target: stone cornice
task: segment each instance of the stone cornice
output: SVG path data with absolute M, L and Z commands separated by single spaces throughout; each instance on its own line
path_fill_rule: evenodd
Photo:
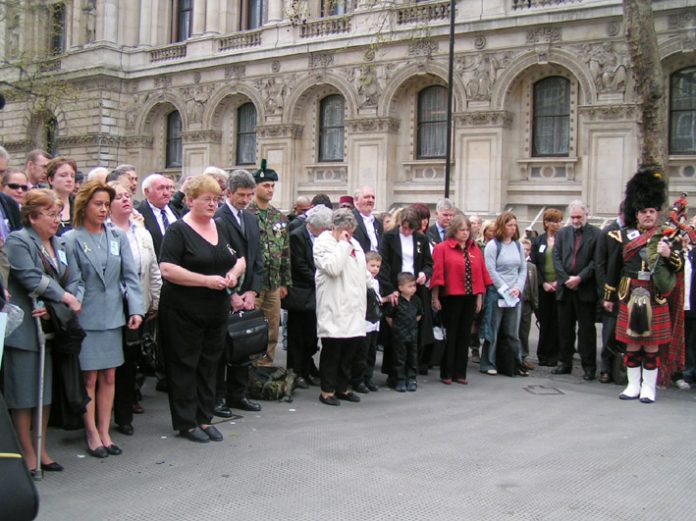
M 154 137 L 147 135 L 132 135 L 124 137 L 123 143 L 127 147 L 137 147 L 152 148 L 154 144 Z
M 297 138 L 301 136 L 303 129 L 303 125 L 291 124 L 270 124 L 266 125 L 261 125 L 256 127 L 257 136 L 260 138 Z
M 470 112 L 454 114 L 454 119 L 457 126 L 464 127 L 498 127 L 509 128 L 513 120 L 513 115 L 507 111 L 472 111 Z
M 637 109 L 635 105 L 615 104 L 610 105 L 582 106 L 578 107 L 578 114 L 592 121 L 635 120 L 637 117 Z
M 345 119 L 345 125 L 347 130 L 352 133 L 377 133 L 390 132 L 392 133 L 398 131 L 399 125 L 399 120 L 394 118 L 386 117 L 371 117 L 367 118 Z
M 180 134 L 185 143 L 204 143 L 208 142 L 213 143 L 220 143 L 222 140 L 222 132 L 218 130 L 210 129 L 204 130 L 194 130 L 184 131 Z
M 59 145 L 71 147 L 76 146 L 103 145 L 111 145 L 118 146 L 124 144 L 125 138 L 116 134 L 106 133 L 91 133 L 87 134 L 70 136 L 59 136 Z

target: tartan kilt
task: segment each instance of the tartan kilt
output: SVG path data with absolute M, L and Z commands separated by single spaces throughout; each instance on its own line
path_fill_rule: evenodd
M 629 294 L 620 303 L 615 336 L 616 340 L 626 344 L 653 345 L 659 345 L 671 342 L 672 330 L 669 309 L 667 302 L 660 304 L 656 303 L 655 298 L 655 289 L 654 284 L 650 281 L 643 281 L 631 278 Z M 652 317 L 651 324 L 651 332 L 649 336 L 641 337 L 634 337 L 627 335 L 626 331 L 628 327 L 628 308 L 627 303 L 630 298 L 631 291 L 639 286 L 650 290 L 651 296 Z

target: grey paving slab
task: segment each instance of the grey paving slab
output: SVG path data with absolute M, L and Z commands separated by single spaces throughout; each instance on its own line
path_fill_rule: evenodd
M 583 382 L 579 375 L 553 376 L 544 367 L 533 371 L 530 378 L 489 377 L 476 372 L 477 365 L 470 365 L 469 386 L 440 384 L 435 375 L 421 377 L 418 392 L 401 394 L 384 389 L 364 397 L 362 403 L 329 407 L 318 402 L 318 388 L 298 392 L 292 404 L 264 402 L 262 413 L 245 413 L 242 419 L 217 423 L 226 440 L 201 446 L 177 437 L 171 430 L 166 395 L 154 391 L 152 380 L 144 388 L 145 415 L 135 416 L 135 437 L 113 434 L 125 454 L 100 461 L 85 455 L 82 434 L 50 430 L 51 454 L 67 468 L 62 474 L 47 474 L 38 486 L 41 498 L 40 519 L 53 521 L 83 519 L 124 520 L 234 519 L 247 520 L 425 520 L 453 519 L 470 520 L 694 520 L 696 499 L 694 495 L 696 448 L 692 438 L 696 428 L 696 403 L 693 391 L 661 390 L 655 405 L 619 401 L 619 386 Z

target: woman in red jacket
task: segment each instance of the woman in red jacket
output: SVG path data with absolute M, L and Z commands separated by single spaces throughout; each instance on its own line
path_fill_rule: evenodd
M 485 288 L 493 283 L 487 271 L 482 251 L 470 237 L 470 223 L 465 215 L 456 215 L 448 228 L 444 241 L 436 245 L 432 253 L 434 263 L 433 274 L 431 280 L 432 306 L 435 311 L 442 311 L 443 323 L 447 333 L 446 345 L 440 367 L 441 381 L 448 386 L 454 381 L 467 385 L 466 374 L 472 322 L 475 316 L 481 309 Z

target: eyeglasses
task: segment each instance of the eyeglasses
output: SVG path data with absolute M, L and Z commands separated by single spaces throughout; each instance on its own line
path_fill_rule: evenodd
M 11 189 L 15 190 L 20 189 L 25 192 L 29 191 L 29 186 L 25 184 L 11 183 L 7 183 L 6 187 L 7 186 Z
M 47 217 L 52 220 L 54 221 L 58 221 L 61 220 L 61 214 L 59 213 L 46 213 L 40 212 L 40 215 Z

